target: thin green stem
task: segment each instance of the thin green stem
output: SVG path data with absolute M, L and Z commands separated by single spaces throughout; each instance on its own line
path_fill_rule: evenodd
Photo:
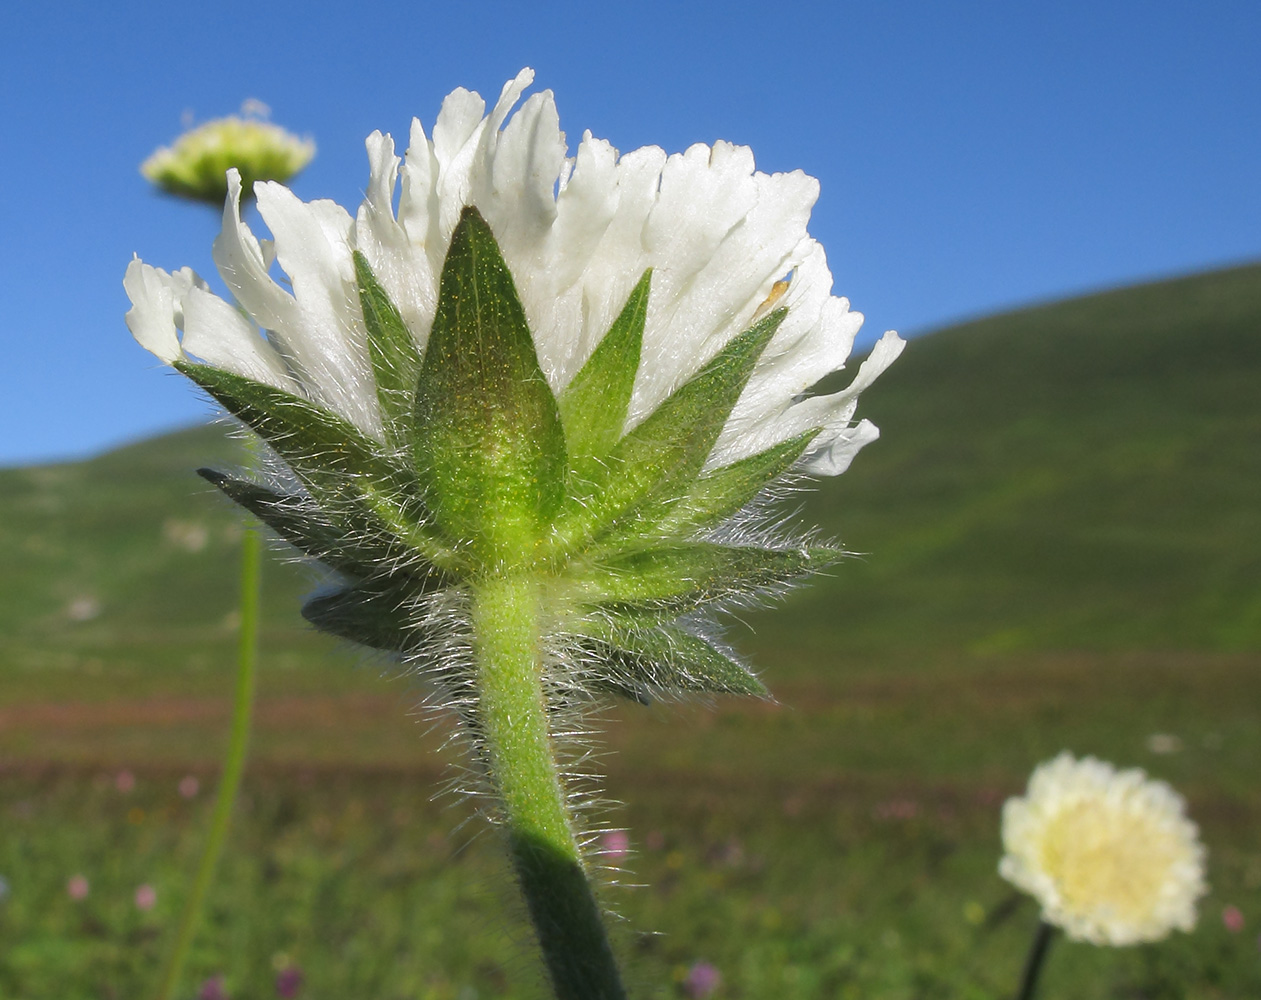
M 1040 921 L 1027 956 L 1017 1000 L 1033 1000 L 1037 987 L 1044 961 L 1054 937 L 1055 927 L 1044 921 Z
M 624 1000 L 625 992 L 572 827 L 549 733 L 548 707 L 543 686 L 537 584 L 526 576 L 499 576 L 482 581 L 474 590 L 472 611 L 479 697 L 477 724 L 484 739 L 492 781 L 501 799 L 513 866 L 516 872 L 558 1000 Z
M 240 616 L 233 712 L 229 743 L 206 842 L 193 885 L 182 912 L 175 942 L 163 972 L 157 996 L 159 1000 L 170 1000 L 176 988 L 203 910 L 204 902 L 222 851 L 245 764 L 254 701 L 261 590 L 262 540 L 256 526 L 249 525 L 241 543 Z

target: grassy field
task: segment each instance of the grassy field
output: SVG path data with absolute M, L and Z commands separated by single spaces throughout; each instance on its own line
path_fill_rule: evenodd
M 803 516 L 861 553 L 774 610 L 747 616 L 731 632 L 776 694 L 777 702 L 613 707 L 605 722 L 608 825 L 628 830 L 630 847 L 606 893 L 637 996 L 684 997 L 693 964 L 710 962 L 723 976 L 715 998 L 1003 998 L 1011 995 L 1037 912 L 997 877 L 999 808 L 1038 762 L 1066 748 L 1145 768 L 1182 790 L 1209 846 L 1212 889 L 1196 931 L 1150 947 L 1114 950 L 1058 945 L 1044 985 L 1044 1000 L 1223 1000 L 1261 995 L 1261 805 L 1256 766 L 1261 750 L 1261 267 L 1113 292 L 975 322 L 918 340 L 863 401 L 884 434 L 844 476 L 802 496 Z M 190 470 L 240 460 L 220 429 L 202 428 L 135 445 L 84 463 L 0 471 L 0 818 L 0 998 L 133 998 L 150 989 L 199 845 L 228 718 L 238 519 Z M 246 792 L 184 992 L 220 974 L 234 1000 L 273 997 L 279 970 L 302 968 L 302 998 L 539 997 L 538 974 L 496 843 L 452 796 L 432 797 L 445 778 L 442 733 L 408 717 L 421 693 L 391 669 L 306 631 L 296 612 L 310 572 L 278 560 L 269 565 L 258 726 Z M 1242 912 L 1242 932 L 1223 925 L 1226 906 Z M 85 876 L 87 897 L 72 900 L 66 883 Z M 135 905 L 139 886 L 156 890 L 151 909 Z

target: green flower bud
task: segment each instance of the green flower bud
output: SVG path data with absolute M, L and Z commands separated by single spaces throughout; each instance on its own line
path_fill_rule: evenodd
M 222 207 L 228 193 L 227 171 L 234 168 L 240 172 L 246 195 L 252 193 L 254 182 L 272 180 L 284 183 L 291 179 L 311 161 L 317 149 L 311 138 L 300 138 L 269 122 L 241 116 L 230 116 L 209 121 L 184 133 L 169 147 L 160 147 L 139 167 L 143 176 L 163 191 L 169 194 Z

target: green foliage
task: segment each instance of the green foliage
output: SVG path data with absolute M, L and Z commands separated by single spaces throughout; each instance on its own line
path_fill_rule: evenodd
M 785 310 L 778 310 L 728 343 L 722 351 L 619 441 L 606 462 L 601 464 L 558 516 L 554 539 L 571 550 L 589 539 L 599 539 L 620 527 L 642 507 L 657 507 L 690 489 L 700 472 L 759 357 L 785 316 Z M 641 518 L 635 518 L 636 535 L 650 530 Z
M 838 559 L 841 553 L 824 547 L 785 549 L 725 545 L 709 542 L 675 542 L 634 549 L 600 558 L 591 565 L 575 565 L 572 585 L 579 601 L 585 606 L 649 612 L 674 617 L 724 599 L 733 600 L 757 594 L 823 568 Z
M 610 690 L 624 697 L 647 704 L 655 694 L 681 692 L 769 697 L 769 692 L 751 671 L 728 653 L 721 651 L 709 642 L 683 629 L 663 624 L 654 617 L 619 614 L 606 617 L 594 617 L 585 631 L 593 638 L 598 660 L 612 665 L 601 677 Z
M 997 804 L 984 805 L 986 786 L 964 780 L 927 786 L 906 776 L 836 778 L 817 766 L 803 781 L 771 777 L 751 753 L 730 762 L 697 758 L 702 742 L 676 720 L 644 734 L 680 762 L 662 770 L 667 753 L 622 762 L 613 775 L 634 854 L 620 863 L 639 887 L 609 888 L 608 901 L 643 935 L 622 934 L 634 996 L 684 1000 L 683 977 L 697 960 L 712 962 L 724 979 L 719 998 L 754 1000 L 1011 1000 L 1036 916 L 1033 904 L 1013 895 L 995 873 Z M 428 796 L 437 773 L 405 766 L 329 768 L 299 762 L 252 767 L 182 995 L 194 998 L 202 981 L 223 974 L 231 997 L 271 999 L 278 967 L 301 967 L 305 997 L 456 999 L 476 996 L 539 1000 L 541 969 L 513 938 L 528 932 L 507 902 L 502 855 L 490 838 L 450 832 L 465 813 Z M 72 1000 L 148 994 L 202 838 L 214 766 L 196 768 L 203 792 L 187 801 L 175 789 L 186 771 L 156 764 L 136 770 L 136 789 L 123 794 L 99 767 L 9 771 L 0 790 L 0 866 L 10 890 L 0 909 L 0 996 Z M 1208 816 L 1213 884 L 1198 930 L 1149 947 L 1110 950 L 1061 942 L 1047 967 L 1044 996 L 1094 1000 L 1140 997 L 1229 1000 L 1261 994 L 1252 914 L 1258 913 L 1256 808 L 1234 807 L 1232 828 Z M 746 725 L 731 734 L 766 758 L 778 753 L 775 743 Z M 1242 907 L 1250 928 L 1232 936 L 1217 917 L 1226 902 Z M 132 902 L 142 883 L 156 888 L 157 905 L 145 913 Z M 89 879 L 89 897 L 72 901 L 65 886 L 76 873 Z M 722 721 L 703 738 L 723 738 Z

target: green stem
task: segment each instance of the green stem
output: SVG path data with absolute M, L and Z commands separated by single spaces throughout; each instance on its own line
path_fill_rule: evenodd
M 193 885 L 182 912 L 175 943 L 164 969 L 157 995 L 160 1000 L 170 1000 L 177 986 L 227 834 L 232 810 L 243 773 L 253 708 L 258 642 L 262 555 L 262 539 L 256 527 L 248 526 L 242 539 L 240 593 L 240 617 L 233 713 L 228 749 L 213 811 L 210 829 Z
M 498 576 L 483 581 L 474 590 L 472 612 L 479 698 L 478 725 L 486 747 L 491 779 L 501 799 L 513 866 L 522 890 L 558 1000 L 623 1000 L 625 992 L 571 824 L 549 733 L 548 707 L 543 689 L 537 583 L 525 576 Z
M 1054 927 L 1045 921 L 1040 921 L 1027 956 L 1017 1000 L 1033 1000 L 1045 958 L 1054 936 Z

